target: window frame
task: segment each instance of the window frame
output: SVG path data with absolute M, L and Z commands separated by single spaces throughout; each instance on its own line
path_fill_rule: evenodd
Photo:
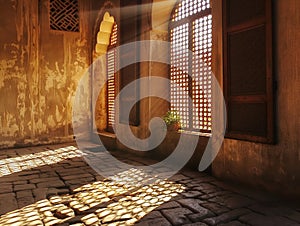
M 188 24 L 188 28 L 193 30 L 188 32 L 188 48 L 189 52 L 188 57 L 188 92 L 189 100 L 192 99 L 193 101 L 193 80 L 191 76 L 189 76 L 193 74 L 193 56 L 190 55 L 193 53 L 193 38 L 194 34 L 193 23 L 197 20 L 205 17 L 210 15 L 213 17 L 213 9 L 212 0 L 210 0 L 210 8 L 201 11 L 194 14 L 181 19 L 178 21 L 173 21 L 173 16 L 178 8 L 182 0 L 178 0 L 172 10 L 170 17 L 168 29 L 169 33 L 169 41 L 171 44 L 171 31 L 177 27 L 179 27 L 185 24 Z M 182 128 L 182 131 L 187 132 L 196 132 L 205 135 L 210 135 L 212 130 L 206 130 L 198 128 L 194 128 L 193 124 L 194 122 L 194 116 L 193 107 L 193 102 L 188 101 L 188 118 L 189 124 L 187 128 Z M 214 47 L 213 43 L 214 35 L 214 28 L 212 27 L 212 40 L 211 55 L 212 53 L 211 60 L 211 70 L 213 67 L 213 57 Z M 171 65 L 169 71 L 169 75 L 170 81 L 172 78 L 171 73 Z M 172 104 L 170 101 L 169 108 L 172 109 Z M 201 99 L 205 101 L 205 98 Z M 213 24 L 213 18 L 212 22 Z M 211 113 L 211 107 L 210 110 Z M 209 126 L 212 127 L 212 125 Z
M 275 122 L 276 116 L 276 100 L 275 96 L 276 90 L 276 82 L 273 65 L 273 41 L 272 14 L 273 10 L 272 6 L 273 0 L 266 0 L 266 18 L 265 22 L 266 26 L 266 46 L 267 44 L 266 53 L 266 69 L 267 73 L 266 78 L 266 92 L 265 99 L 267 111 L 267 124 L 266 128 L 267 132 L 267 136 L 261 136 L 246 134 L 236 131 L 234 132 L 229 130 L 227 122 L 227 127 L 225 137 L 231 139 L 270 144 L 276 144 L 276 126 Z M 230 96 L 228 93 L 228 84 L 227 51 L 226 23 L 226 1 L 212 0 L 210 2 L 211 6 L 212 22 L 213 26 L 212 33 L 212 71 L 214 74 L 220 85 L 223 89 L 225 102 L 226 102 L 227 114 L 227 119 L 230 114 L 230 106 L 229 102 Z M 171 14 L 169 26 L 169 33 L 174 26 L 172 26 L 172 17 L 178 5 L 181 1 L 177 1 Z M 188 20 L 184 18 L 185 21 L 180 22 L 183 24 Z M 169 41 L 171 41 L 171 35 L 169 35 Z M 169 74 L 171 77 L 171 70 Z

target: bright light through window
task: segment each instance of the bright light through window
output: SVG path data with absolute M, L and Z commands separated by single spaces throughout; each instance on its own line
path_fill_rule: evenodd
M 115 120 L 115 111 L 114 102 L 116 94 L 115 81 L 116 60 L 117 55 L 116 50 L 117 42 L 117 38 L 118 28 L 116 22 L 113 27 L 113 29 L 110 40 L 109 50 L 107 54 L 107 74 L 108 78 L 107 83 L 107 92 L 108 116 L 108 127 L 110 127 L 114 124 Z
M 172 16 L 172 21 L 170 25 L 171 55 L 171 110 L 178 110 L 181 118 L 181 125 L 184 130 L 197 131 L 208 133 L 211 132 L 211 73 L 212 51 L 212 21 L 210 0 L 185 0 L 179 3 Z M 182 92 L 186 92 L 192 100 L 191 102 Z M 176 86 L 181 86 L 181 90 L 176 89 Z

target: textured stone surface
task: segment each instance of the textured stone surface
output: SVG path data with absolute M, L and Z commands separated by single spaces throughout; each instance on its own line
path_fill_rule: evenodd
M 182 226 L 207 226 L 207 224 L 199 222 L 195 222 L 197 223 L 185 224 Z
M 12 211 L 18 208 L 18 205 L 16 200 L 15 195 L 14 193 L 7 193 L 5 194 L 1 194 L 0 197 L 0 215 L 10 211 Z
M 261 199 L 263 193 L 254 195 L 245 188 L 241 189 L 234 187 L 217 180 L 209 175 L 184 169 L 172 179 L 150 183 L 143 185 L 140 181 L 147 180 L 147 175 L 137 169 L 124 170 L 110 178 L 105 179 L 88 166 L 84 160 L 70 151 L 65 150 L 59 153 L 52 152 L 49 158 L 44 158 L 45 163 L 23 171 L 8 174 L 5 170 L 0 177 L 0 215 L 0 225 L 58 225 L 63 226 L 76 225 L 80 226 L 93 225 L 127 225 L 150 226 L 198 226 L 221 225 L 225 226 L 262 225 L 300 225 L 300 208 L 298 204 L 285 204 L 278 202 L 276 198 Z M 47 149 L 40 147 L 18 150 L 18 155 L 28 159 L 28 153 L 38 155 L 50 149 L 68 147 L 69 145 L 56 145 Z M 155 163 L 155 160 L 149 160 L 145 158 L 140 158 L 119 152 L 114 153 L 124 160 L 137 165 Z M 16 154 L 15 150 L 5 150 L 0 161 L 5 164 L 9 155 Z M 62 159 L 63 155 L 72 157 Z M 72 143 L 73 151 L 76 149 Z
M 169 221 L 164 218 L 158 218 L 154 219 L 150 219 L 145 221 L 139 222 L 134 225 L 138 226 L 172 226 L 172 225 Z
M 164 209 L 168 209 L 181 207 L 180 204 L 174 201 L 170 201 L 170 202 L 165 203 L 158 207 L 157 209 L 159 210 Z
M 266 216 L 254 213 L 250 213 L 252 214 L 249 214 L 240 218 L 241 221 L 247 224 L 254 225 L 264 225 L 281 226 L 295 226 L 300 224 L 280 216 Z
M 185 208 L 177 208 L 173 209 L 163 210 L 162 209 L 163 215 L 165 215 L 168 220 L 174 225 L 179 226 L 185 224 L 190 223 L 190 221 L 187 216 L 187 215 L 192 213 L 191 211 Z
M 202 201 L 195 199 L 183 199 L 176 201 L 179 203 L 183 206 L 193 211 L 193 212 L 202 213 L 204 214 L 210 212 L 207 209 L 201 206 Z
M 217 225 L 224 222 L 228 222 L 237 219 L 241 216 L 246 214 L 250 212 L 249 211 L 245 209 L 236 209 L 234 210 L 233 210 L 215 217 L 209 218 L 204 220 L 204 222 L 208 223 L 210 225 Z
M 15 184 L 14 189 L 15 193 L 17 191 L 27 190 L 36 188 L 37 187 L 33 184 L 24 184 L 20 185 L 16 185 Z

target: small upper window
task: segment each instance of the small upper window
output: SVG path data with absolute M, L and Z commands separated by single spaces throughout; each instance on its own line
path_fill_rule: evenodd
M 79 7 L 78 0 L 50 0 L 50 27 L 52 30 L 63 31 L 79 32 Z

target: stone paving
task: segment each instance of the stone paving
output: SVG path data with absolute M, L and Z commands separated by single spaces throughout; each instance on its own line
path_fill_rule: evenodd
M 81 151 L 76 148 L 75 144 L 63 144 L 61 145 L 44 146 L 18 149 L 0 150 L 0 225 L 26 226 L 35 225 L 59 225 L 63 226 L 72 225 L 108 225 L 167 226 L 176 225 L 194 226 L 217 225 L 231 226 L 254 225 L 300 225 L 300 205 L 283 202 L 266 194 L 231 186 L 205 174 L 185 169 L 168 179 L 155 178 L 150 181 L 146 173 L 137 168 L 133 167 L 128 170 L 117 172 L 114 176 L 104 178 L 94 171 L 84 160 Z M 122 161 L 136 166 L 153 164 L 154 160 L 144 158 L 118 152 L 113 153 L 122 157 Z M 107 170 L 112 170 L 107 166 Z

